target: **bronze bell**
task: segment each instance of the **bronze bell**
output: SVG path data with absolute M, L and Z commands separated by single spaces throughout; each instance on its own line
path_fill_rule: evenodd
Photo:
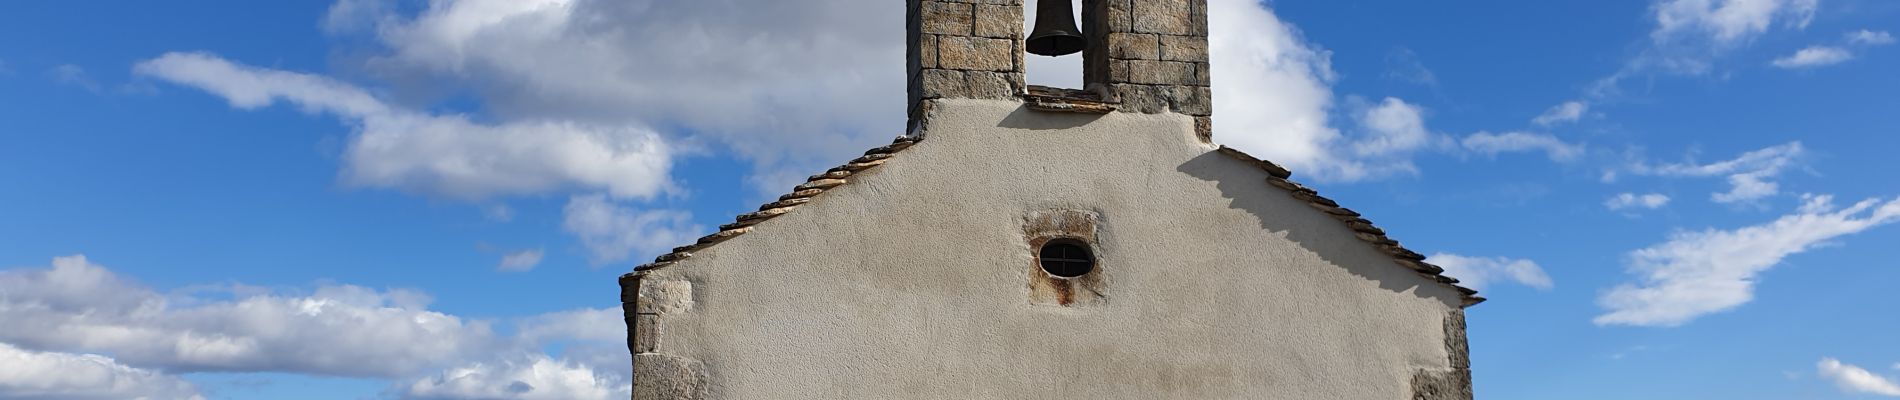
M 1088 41 L 1079 28 L 1074 18 L 1073 0 L 1037 0 L 1037 18 L 1034 31 L 1028 38 L 1025 45 L 1028 53 L 1052 57 L 1073 54 L 1083 51 L 1088 45 Z

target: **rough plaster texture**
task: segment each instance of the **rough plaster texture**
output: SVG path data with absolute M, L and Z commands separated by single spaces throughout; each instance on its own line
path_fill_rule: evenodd
M 1267 172 L 1219 153 L 1197 137 L 1193 117 L 1179 114 L 1088 114 L 1035 112 L 1014 101 L 943 99 L 926 108 L 920 133 L 928 139 L 787 214 L 756 224 L 745 234 L 643 277 L 640 287 L 689 299 L 639 299 L 638 309 L 655 313 L 663 340 L 636 360 L 662 360 L 636 371 L 666 371 L 636 378 L 637 393 L 690 393 L 691 398 L 726 399 L 831 398 L 876 399 L 1353 399 L 1460 398 L 1414 392 L 1415 386 L 1469 395 L 1468 371 L 1453 367 L 1451 321 L 1461 301 L 1456 291 L 1407 269 L 1353 236 L 1348 228 L 1265 182 Z M 1033 252 L 1025 233 L 1026 216 L 1050 210 L 1080 210 L 1097 216 L 1097 252 L 1104 296 L 1101 301 L 1063 306 L 1031 302 Z

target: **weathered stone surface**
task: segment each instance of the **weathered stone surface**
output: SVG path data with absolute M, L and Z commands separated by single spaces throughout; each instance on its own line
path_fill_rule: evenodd
M 1193 32 L 1193 22 L 1190 16 L 1189 0 L 1140 0 L 1133 2 L 1133 31 L 1143 33 L 1154 33 L 1174 35 L 1186 35 Z
M 634 355 L 634 383 L 633 398 L 637 400 L 701 400 L 707 397 L 709 390 L 709 378 L 702 363 L 695 360 L 664 354 L 647 353 Z
M 1190 29 L 1190 35 L 1205 37 L 1209 34 L 1207 22 L 1208 11 L 1207 0 L 1189 0 L 1191 24 Z
M 884 160 L 893 156 L 892 154 L 884 153 L 875 153 L 873 154 L 866 154 L 857 158 L 852 161 L 854 163 L 865 163 L 873 161 Z
M 803 205 L 810 202 L 812 198 L 795 198 L 797 199 L 780 200 L 760 206 L 760 211 L 772 209 L 792 207 Z
M 1147 113 L 1151 114 L 1168 112 L 1170 106 L 1168 96 L 1169 88 L 1164 86 L 1154 86 L 1121 84 L 1115 86 L 1115 90 L 1119 94 L 1121 102 L 1120 110 L 1128 112 Z
M 632 307 L 632 304 L 638 302 L 638 293 L 643 275 L 638 273 L 628 273 L 623 275 L 617 280 L 621 288 L 620 297 L 624 307 Z M 632 308 L 627 308 L 629 313 L 634 312 Z
M 746 234 L 751 232 L 752 227 L 745 227 L 736 229 L 724 230 L 699 238 L 697 243 L 705 245 L 723 242 L 732 238 Z
M 651 279 L 641 279 L 636 304 L 636 312 L 640 314 L 666 314 L 689 311 L 694 303 L 691 283 L 683 280 Z
M 987 5 L 977 5 L 975 9 L 974 35 L 983 37 L 1012 39 L 1022 35 L 1024 21 L 1023 8 L 1019 5 Z
M 774 208 L 743 214 L 736 218 L 740 221 L 751 221 L 768 219 L 777 217 L 786 213 L 797 207 L 795 206 L 790 206 L 786 207 Z
M 1423 370 L 1415 372 L 1412 383 L 1413 400 L 1473 400 L 1473 395 L 1471 389 L 1469 371 L 1461 369 L 1449 371 L 1429 371 Z
M 820 174 L 814 175 L 808 178 L 808 181 L 827 179 L 843 179 L 851 176 L 853 172 L 841 170 L 832 170 Z
M 1209 116 L 1212 112 L 1212 99 L 1210 89 L 1206 87 L 1188 86 L 1173 86 L 1171 90 L 1170 96 L 1171 105 L 1176 112 L 1194 116 Z
M 920 68 L 938 68 L 938 37 L 934 35 L 921 35 L 918 39 L 918 58 L 917 63 Z
M 878 166 L 884 163 L 883 159 L 874 161 L 850 163 L 844 166 L 844 167 L 853 171 L 860 171 Z
M 1134 27 L 1133 17 L 1134 13 L 1132 0 L 1101 0 L 1105 9 L 1105 19 L 1110 32 L 1134 32 Z
M 1030 95 L 1024 97 L 1026 107 L 1041 111 L 1086 113 L 1095 114 L 1105 114 L 1116 110 L 1116 105 L 1099 101 L 1068 98 Z
M 1446 348 L 1450 357 L 1450 365 L 1455 369 L 1470 369 L 1470 364 L 1468 343 L 1467 339 L 1465 315 L 1463 309 L 1455 309 L 1448 314 L 1445 320 Z
M 1196 83 L 1195 63 L 1146 60 L 1116 60 L 1111 63 L 1111 75 L 1118 78 L 1119 82 L 1156 85 L 1183 85 Z
M 1161 55 L 1159 35 L 1128 33 L 1108 33 L 1106 41 L 1110 57 L 1121 59 L 1157 60 Z
M 649 314 L 635 314 L 631 325 L 635 328 L 631 346 L 635 354 L 644 353 L 650 353 L 656 351 L 660 335 L 660 329 L 657 315 Z
M 921 29 L 923 33 L 934 34 L 967 36 L 972 33 L 973 27 L 972 4 L 935 1 L 923 1 L 921 11 L 922 24 Z
M 1013 41 L 1008 39 L 946 36 L 938 39 L 938 61 L 940 68 L 985 71 L 1010 71 L 1014 69 L 1015 59 L 1013 52 Z
M 779 200 L 783 201 L 787 200 L 807 198 L 820 194 L 824 191 L 820 189 L 813 189 L 809 190 L 799 190 L 780 196 Z
M 961 71 L 936 69 L 927 69 L 922 71 L 919 77 L 920 83 L 920 92 L 923 98 L 961 98 L 968 97 L 968 89 L 967 84 Z
M 844 184 L 847 181 L 840 179 L 821 179 L 807 182 L 796 187 L 795 190 L 820 189 L 826 189 Z
M 1201 139 L 1203 142 L 1212 143 L 1213 127 L 1211 117 L 1205 116 L 1195 117 L 1195 129 L 1197 137 Z
M 965 74 L 967 79 L 966 84 L 969 89 L 969 97 L 981 99 L 1010 99 L 1015 97 L 1018 93 L 1010 79 L 1010 73 L 970 71 Z
M 1208 61 L 1207 38 L 1198 36 L 1180 36 L 1158 35 L 1160 60 L 1175 61 L 1202 62 Z
M 1202 86 L 1211 86 L 1211 67 L 1210 63 L 1204 62 L 1194 63 L 1195 76 L 1190 84 Z

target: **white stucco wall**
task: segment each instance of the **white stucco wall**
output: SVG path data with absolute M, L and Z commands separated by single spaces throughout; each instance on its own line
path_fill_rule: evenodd
M 794 211 L 755 226 L 753 232 L 697 253 L 694 257 L 648 274 L 646 281 L 685 280 L 692 284 L 690 310 L 661 317 L 658 352 L 700 361 L 711 381 L 710 399 L 1405 399 L 1414 370 L 1447 368 L 1443 323 L 1458 302 L 1458 294 L 1392 262 L 1337 223 L 1264 182 L 1265 172 L 1218 153 L 1194 137 L 1191 118 L 1179 115 L 1041 113 L 1024 109 L 1012 101 L 943 100 L 927 115 L 926 140 Z M 1028 284 L 1034 257 L 1022 234 L 1025 214 L 1044 209 L 1083 209 L 1100 214 L 1098 254 L 1106 301 L 1074 307 L 1031 305 Z

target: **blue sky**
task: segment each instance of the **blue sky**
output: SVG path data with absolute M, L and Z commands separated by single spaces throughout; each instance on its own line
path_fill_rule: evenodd
M 902 133 L 902 5 L 845 0 L 648 2 L 450 0 L 393 3 L 341 0 L 335 2 L 127 3 L 13 2 L 1 7 L 0 102 L 0 316 L 0 353 L 19 361 L 0 367 L 0 398 L 624 398 L 627 373 L 614 277 L 669 247 L 685 243 L 814 173 Z M 1900 2 L 1870 0 L 1481 1 L 1477 2 L 1212 0 L 1217 141 L 1290 166 L 1301 180 L 1369 217 L 1492 299 L 1468 311 L 1478 396 L 1505 399 L 1842 399 L 1900 397 L 1900 302 L 1888 293 L 1900 278 L 1889 251 L 1900 239 L 1900 181 L 1889 166 L 1900 145 Z M 1032 62 L 1031 81 L 1063 85 L 1078 78 L 1063 60 Z

